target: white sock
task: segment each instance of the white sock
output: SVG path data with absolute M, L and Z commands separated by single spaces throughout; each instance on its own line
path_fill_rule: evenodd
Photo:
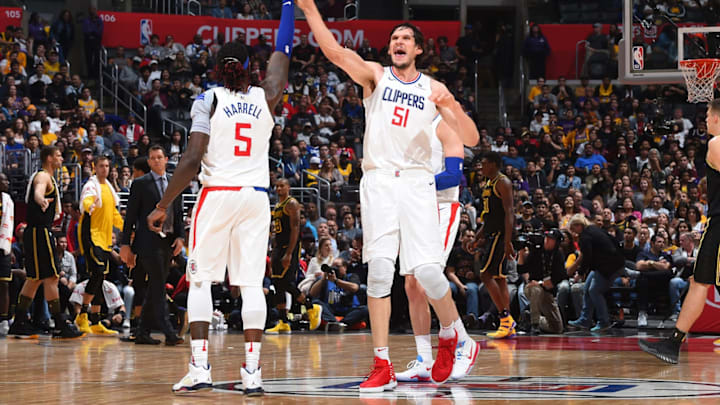
M 446 339 L 452 339 L 455 335 L 456 332 L 454 326 L 454 322 L 447 326 L 442 326 L 441 324 L 441 328 L 439 332 L 439 338 Z
M 380 359 L 389 361 L 389 348 L 387 347 L 377 347 L 373 349 L 374 352 L 374 356 L 380 358 Z
M 418 335 L 414 336 L 415 341 L 418 355 L 422 357 L 423 361 L 429 363 L 433 361 L 432 352 L 431 335 Z
M 249 373 L 253 373 L 255 370 L 259 368 L 259 360 L 261 348 L 261 342 L 245 342 L 245 368 Z
M 207 348 L 208 344 L 208 340 L 204 339 L 191 339 L 191 363 L 197 367 L 208 368 L 208 352 Z
M 467 333 L 461 318 L 458 318 L 454 323 L 453 325 L 455 330 L 458 334 L 458 340 L 459 342 L 466 341 L 470 339 L 471 339 Z

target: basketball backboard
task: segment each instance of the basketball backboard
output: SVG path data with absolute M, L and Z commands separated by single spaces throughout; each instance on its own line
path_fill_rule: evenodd
M 659 84 L 684 82 L 682 73 L 679 69 L 679 61 L 690 59 L 720 58 L 720 26 L 716 26 L 720 18 L 720 10 L 712 10 L 712 2 L 700 0 L 694 3 L 697 7 L 681 6 L 668 7 L 655 5 L 657 2 L 642 0 L 624 0 L 623 17 L 623 39 L 619 43 L 618 62 L 619 80 L 628 84 Z M 688 2 L 677 2 L 676 4 L 688 4 Z

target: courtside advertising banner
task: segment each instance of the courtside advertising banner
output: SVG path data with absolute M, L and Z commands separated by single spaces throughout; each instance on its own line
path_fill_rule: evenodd
M 160 38 L 160 43 L 164 44 L 166 35 L 173 35 L 175 42 L 187 45 L 192 41 L 195 34 L 201 35 L 205 44 L 209 46 L 219 33 L 224 33 L 226 40 L 233 40 L 242 33 L 246 35 L 246 44 L 255 45 L 260 35 L 264 36 L 270 44 L 274 45 L 278 22 L 273 20 L 246 20 L 222 19 L 210 17 L 113 12 L 102 11 L 98 13 L 104 22 L 103 45 L 111 48 L 121 46 L 128 48 L 136 48 L 149 42 L 150 35 L 157 34 Z M 379 49 L 388 44 L 390 30 L 402 21 L 370 20 L 353 20 L 355 21 L 328 22 L 327 25 L 340 44 L 346 44 L 349 40 L 354 49 L 358 49 L 366 37 L 372 46 Z M 447 37 L 449 44 L 454 45 L 459 35 L 460 21 L 413 21 L 421 30 L 426 38 Z M 312 46 L 318 46 L 306 22 L 298 19 L 295 25 L 294 45 L 300 44 L 300 35 L 307 34 L 309 42 Z

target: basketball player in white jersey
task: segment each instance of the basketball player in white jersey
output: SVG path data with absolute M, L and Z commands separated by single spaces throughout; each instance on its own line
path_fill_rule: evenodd
M 270 222 L 270 212 L 267 191 L 269 185 L 268 152 L 273 125 L 272 110 L 282 98 L 287 79 L 294 29 L 294 9 L 292 0 L 284 0 L 275 51 L 270 57 L 265 80 L 257 87 L 249 85 L 248 53 L 244 44 L 232 40 L 221 47 L 217 56 L 217 70 L 224 85 L 202 93 L 193 103 L 191 114 L 193 120 L 189 144 L 157 208 L 148 217 L 148 224 L 153 231 L 160 232 L 170 203 L 189 183 L 200 167 L 201 192 L 193 211 L 189 242 L 190 251 L 186 274 L 189 283 L 188 304 L 192 353 L 188 374 L 172 387 L 174 392 L 183 393 L 213 388 L 208 359 L 208 331 L 213 311 L 210 283 L 224 281 L 226 266 L 231 286 L 239 286 L 243 303 L 242 312 L 245 340 L 245 363 L 240 371 L 245 394 L 252 396 L 263 394 L 259 357 L 266 316 L 266 307 L 262 287 Z
M 361 184 L 361 204 L 363 223 L 363 259 L 368 262 L 368 300 L 374 350 L 374 369 L 359 388 L 361 392 L 379 392 L 393 389 L 398 383 L 388 353 L 388 336 L 391 307 L 390 296 L 396 260 L 399 255 L 403 268 L 402 275 L 413 274 L 423 288 L 441 323 L 438 353 L 431 372 L 431 379 L 437 383 L 443 383 L 451 376 L 457 341 L 467 339 L 442 269 L 442 243 L 436 230 L 439 226 L 434 177 L 431 164 L 432 122 L 438 111 L 456 133 L 463 135 L 463 143 L 475 145 L 479 137 L 476 127 L 444 85 L 418 72 L 414 61 L 423 51 L 423 34 L 411 23 L 400 24 L 391 31 L 388 52 L 392 60 L 392 67 L 385 67 L 373 62 L 366 62 L 356 53 L 339 45 L 324 23 L 313 0 L 297 0 L 326 58 L 346 72 L 363 90 L 366 113 L 366 131 L 364 136 L 363 177 Z
M 453 247 L 459 225 L 462 207 L 459 201 L 459 186 L 462 176 L 462 164 L 464 157 L 463 144 L 447 123 L 438 115 L 432 125 L 433 133 L 432 144 L 432 166 L 435 178 L 439 217 L 439 233 L 443 246 L 441 265 L 445 266 Z M 413 274 L 408 274 L 405 278 L 405 288 L 408 298 L 409 312 L 418 354 L 417 359 L 410 363 L 409 369 L 396 375 L 399 382 L 423 382 L 430 381 L 430 372 L 433 364 L 431 338 L 430 334 L 431 316 L 425 293 Z M 465 340 L 459 340 L 457 344 L 455 362 L 450 379 L 460 379 L 468 375 L 474 366 L 480 348 L 479 343 L 469 338 Z

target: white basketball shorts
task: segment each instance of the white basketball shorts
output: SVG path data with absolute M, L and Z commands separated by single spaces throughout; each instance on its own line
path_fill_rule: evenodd
M 189 282 L 209 281 L 214 282 L 221 282 L 225 280 L 225 272 L 227 267 L 230 284 L 234 286 L 251 287 L 262 286 L 265 269 L 270 223 L 270 211 L 267 193 L 253 187 L 203 187 L 193 211 L 189 239 L 190 253 L 186 273 Z
M 376 169 L 365 173 L 360 183 L 360 195 L 363 230 L 363 259 L 366 263 L 375 258 L 388 258 L 394 262 L 399 253 L 402 275 L 412 274 L 415 268 L 423 264 L 442 263 L 442 242 L 438 230 L 439 224 L 434 175 L 424 170 L 387 171 Z
M 459 226 L 462 207 L 459 202 L 443 202 L 438 204 L 440 227 L 440 234 L 443 243 L 442 264 L 445 265 L 454 246 L 456 239 Z

